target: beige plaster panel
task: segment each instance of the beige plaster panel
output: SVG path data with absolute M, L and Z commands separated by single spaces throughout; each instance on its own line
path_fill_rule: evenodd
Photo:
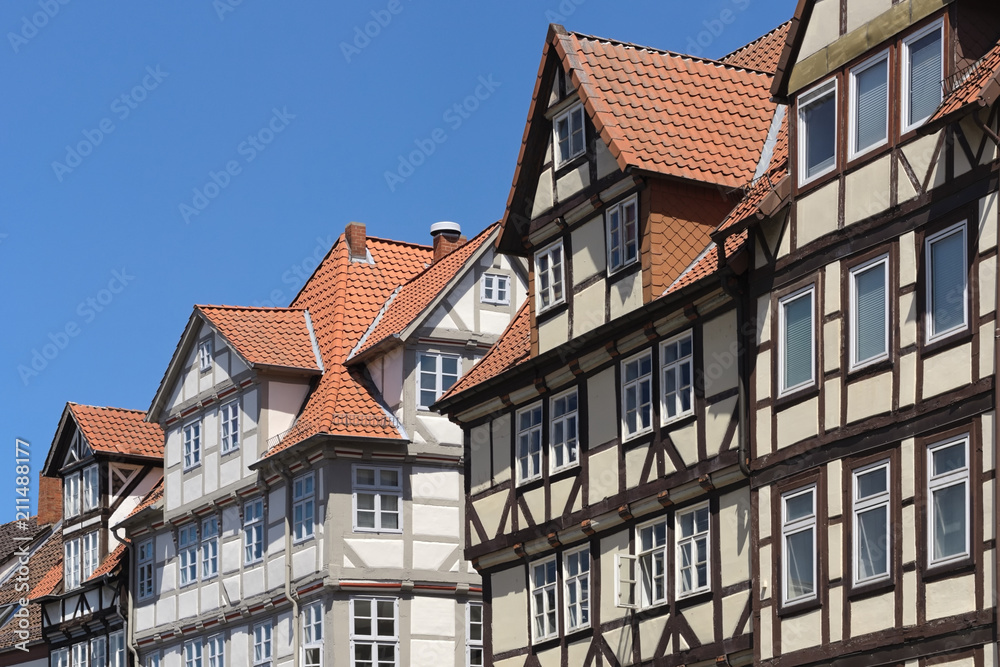
M 890 592 L 886 594 L 853 600 L 851 604 L 851 636 L 855 637 L 893 627 L 895 622 L 894 599 L 894 594 Z
M 573 336 L 578 337 L 606 323 L 606 309 L 605 304 L 607 287 L 604 280 L 599 280 L 573 296 L 574 301 Z
M 840 180 L 835 180 L 830 183 L 819 188 L 800 198 L 796 201 L 796 247 L 801 248 L 819 238 L 837 230 L 838 226 L 839 196 Z
M 816 435 L 818 431 L 818 397 L 813 397 L 781 411 L 777 416 L 777 448 L 781 449 Z
M 853 224 L 886 211 L 890 207 L 891 177 L 891 155 L 886 155 L 847 175 L 845 179 L 845 225 Z
M 923 389 L 922 398 L 926 399 L 966 385 L 971 382 L 971 342 L 939 353 L 924 360 L 923 377 Z
M 539 353 L 543 353 L 560 345 L 568 342 L 568 310 L 563 310 L 562 312 L 538 325 Z
M 888 413 L 892 407 L 893 378 L 891 372 L 886 372 L 863 380 L 850 383 L 847 390 L 848 402 L 848 411 L 847 416 L 848 422 L 853 422 L 879 414 Z
M 976 606 L 975 587 L 975 574 L 962 575 L 931 582 L 925 584 L 926 596 L 926 617 L 928 621 L 974 611 Z
M 750 579 L 750 491 L 748 486 L 721 496 L 719 503 L 719 522 L 720 532 L 719 539 L 721 559 L 720 566 L 722 587 L 727 587 Z
M 571 233 L 573 278 L 576 283 L 580 283 L 593 276 L 604 272 L 606 268 L 605 230 L 603 216 L 599 215 L 575 228 Z
M 609 442 L 617 437 L 619 426 L 617 416 L 617 396 L 615 384 L 615 370 L 612 366 L 587 379 L 588 404 L 591 408 L 588 420 L 589 447 L 594 448 Z M 607 411 L 602 416 L 597 409 L 597 405 L 602 407 Z
M 822 608 L 817 610 L 796 616 L 784 618 L 781 622 L 781 648 L 784 655 L 792 652 L 819 645 L 821 636 Z
M 619 472 L 618 453 L 616 449 L 612 448 L 590 455 L 589 463 L 589 487 L 588 504 L 594 504 L 619 492 Z
M 493 616 L 499 619 L 523 619 L 529 607 L 525 570 L 521 563 L 517 563 L 513 567 L 491 574 Z M 498 653 L 528 646 L 527 624 L 523 622 L 493 623 L 493 651 Z

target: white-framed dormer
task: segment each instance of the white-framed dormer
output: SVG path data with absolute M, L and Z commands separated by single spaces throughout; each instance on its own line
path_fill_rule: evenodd
M 586 152 L 586 116 L 582 102 L 576 102 L 556 115 L 553 119 L 553 156 L 555 168 L 558 169 Z
M 510 304 L 511 286 L 511 276 L 508 274 L 489 271 L 483 274 L 480 283 L 480 302 L 484 304 L 491 305 L 505 306 Z

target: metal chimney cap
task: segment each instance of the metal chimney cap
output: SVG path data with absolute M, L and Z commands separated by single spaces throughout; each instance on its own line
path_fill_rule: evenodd
M 461 235 L 461 227 L 459 223 L 447 221 L 443 221 L 432 224 L 431 227 L 430 232 L 432 236 L 436 236 L 442 234 L 457 235 Z

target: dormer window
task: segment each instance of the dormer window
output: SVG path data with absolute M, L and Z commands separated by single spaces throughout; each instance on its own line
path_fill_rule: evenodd
M 76 472 L 65 477 L 64 482 L 64 518 L 70 518 L 80 514 L 80 473 Z
M 564 302 L 565 298 L 564 294 L 563 245 L 561 239 L 535 254 L 535 275 L 537 299 L 537 311 L 540 312 Z
M 943 23 L 939 21 L 903 40 L 902 55 L 902 120 L 903 132 L 908 132 L 925 122 L 936 110 L 942 101 L 944 72 L 943 67 Z
M 505 275 L 487 273 L 483 275 L 481 285 L 481 302 L 486 304 L 501 305 L 509 305 L 510 283 L 510 277 Z
M 637 198 L 634 196 L 607 210 L 608 247 L 608 262 L 609 272 L 614 272 L 637 261 L 638 257 L 638 231 Z
M 836 166 L 837 120 L 837 81 L 833 79 L 803 94 L 798 101 L 798 146 L 800 169 L 799 182 L 804 184 L 832 171 Z
M 850 158 L 857 157 L 872 149 L 885 144 L 888 138 L 888 71 L 889 61 L 887 51 L 850 70 Z
M 553 125 L 557 168 L 585 152 L 584 108 L 582 104 L 577 104 L 555 117 Z
M 83 491 L 82 498 L 83 511 L 86 512 L 98 508 L 100 503 L 100 494 L 99 467 L 95 465 L 85 468 L 82 472 Z
M 212 341 L 210 338 L 199 343 L 198 352 L 200 371 L 205 372 L 211 370 L 212 364 Z

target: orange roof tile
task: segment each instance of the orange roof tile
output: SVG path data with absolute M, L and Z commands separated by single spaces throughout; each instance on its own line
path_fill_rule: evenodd
M 195 307 L 218 331 L 252 366 L 271 366 L 321 371 L 314 349 L 308 323 L 309 314 L 302 308 L 259 308 L 199 305 Z
M 87 581 L 92 581 L 113 572 L 121 563 L 126 555 L 127 549 L 126 543 L 120 543 L 104 560 L 100 565 L 88 579 Z
M 531 328 L 529 304 L 526 300 L 506 329 L 491 349 L 473 367 L 467 374 L 463 377 L 443 396 L 442 400 L 458 394 L 528 360 L 530 356 L 531 347 L 530 336 Z
M 164 438 L 160 424 L 145 422 L 146 412 L 117 408 L 89 406 L 69 402 L 68 408 L 87 442 L 95 451 L 156 458 L 163 458 Z
M 987 106 L 993 103 L 1000 94 L 1000 83 L 997 78 L 1000 74 L 1000 43 L 998 43 L 974 64 L 948 82 L 953 92 L 946 95 L 941 105 L 927 124 L 933 124 L 977 102 Z
M 30 592 L 30 600 L 36 600 L 51 594 L 61 582 L 63 577 L 63 567 L 62 558 L 60 557 L 57 564 L 53 565 Z
M 774 73 L 787 37 L 791 19 L 766 34 L 720 59 L 720 61 L 730 65 L 770 73 Z
M 126 520 L 138 514 L 142 511 L 152 506 L 163 498 L 164 489 L 162 476 L 146 495 L 143 499 L 126 517 Z
M 718 257 L 716 244 L 712 243 L 668 288 L 663 295 L 670 294 L 712 275 L 718 270 Z M 730 258 L 744 247 L 749 236 L 747 229 L 727 237 L 725 250 L 727 258 Z
M 744 197 L 719 226 L 716 230 L 721 231 L 731 228 L 744 226 L 755 217 L 764 201 L 774 190 L 781 180 L 787 176 L 789 167 L 788 144 L 788 116 L 786 112 L 781 124 L 769 164 L 765 169 L 763 175 L 747 187 Z

